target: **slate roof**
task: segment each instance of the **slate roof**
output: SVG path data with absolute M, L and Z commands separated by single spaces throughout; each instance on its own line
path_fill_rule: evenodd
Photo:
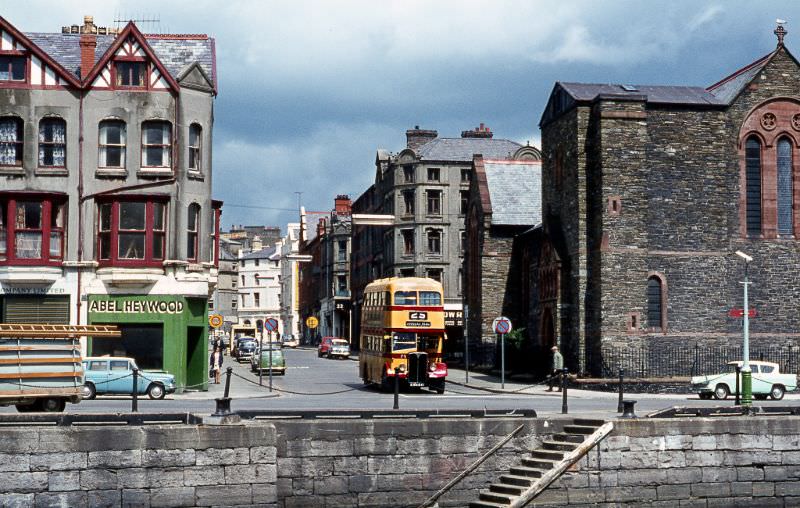
M 599 95 L 613 95 L 634 97 L 639 96 L 645 96 L 648 103 L 669 104 L 714 105 L 725 105 L 725 102 L 707 90 L 701 87 L 679 86 L 644 85 L 597 84 L 581 83 L 562 83 L 558 84 L 574 99 L 578 101 L 591 101 Z
M 522 145 L 513 141 L 503 139 L 483 138 L 436 138 L 421 146 L 416 150 L 416 154 L 424 160 L 466 162 L 472 161 L 474 154 L 481 154 L 486 158 L 503 159 L 511 157 Z
M 266 247 L 259 251 L 252 252 L 242 256 L 243 257 L 239 259 L 247 260 L 256 259 L 270 259 L 276 254 L 278 254 L 275 247 Z
M 733 101 L 747 84 L 751 82 L 755 77 L 767 64 L 775 53 L 773 52 L 726 77 L 708 88 L 710 92 L 722 101 L 727 104 Z
M 491 220 L 492 225 L 525 225 L 530 226 L 540 223 L 542 219 L 541 161 L 514 161 L 500 160 L 496 161 L 484 159 L 484 168 L 491 204 L 492 213 Z
M 216 87 L 214 38 L 203 35 L 181 35 L 161 34 L 149 35 L 145 34 L 144 37 L 160 61 L 176 81 L 182 70 L 197 61 L 212 81 L 212 85 Z M 80 79 L 80 34 L 48 33 L 24 33 L 28 38 L 67 70 Z M 96 35 L 97 45 L 95 52 L 94 64 L 103 56 L 113 42 L 115 37 L 111 35 Z M 86 69 L 84 75 L 90 70 Z

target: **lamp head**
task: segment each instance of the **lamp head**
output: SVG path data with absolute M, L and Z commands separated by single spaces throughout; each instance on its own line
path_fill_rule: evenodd
M 753 261 L 753 258 L 750 256 L 741 251 L 737 250 L 736 252 L 735 250 L 735 254 L 743 259 L 748 263 Z

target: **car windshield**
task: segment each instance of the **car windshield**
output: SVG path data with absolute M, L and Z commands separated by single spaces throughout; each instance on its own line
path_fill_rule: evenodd
M 270 357 L 270 352 L 273 359 L 274 360 L 278 358 L 281 358 L 283 354 L 281 350 L 274 349 L 270 350 L 265 349 L 261 354 L 262 358 L 267 359 Z

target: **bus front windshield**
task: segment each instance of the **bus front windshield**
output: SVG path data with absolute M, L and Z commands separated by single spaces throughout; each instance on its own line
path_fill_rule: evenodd
M 392 350 L 395 351 L 411 349 L 416 349 L 417 345 L 416 340 L 416 333 L 395 333 L 393 337 L 392 346 Z

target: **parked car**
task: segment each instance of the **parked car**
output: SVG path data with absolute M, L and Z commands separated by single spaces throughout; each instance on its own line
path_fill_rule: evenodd
M 133 369 L 138 368 L 134 359 L 126 357 L 103 357 L 87 357 L 82 360 L 84 372 L 83 399 L 93 399 L 98 394 L 116 394 L 133 395 Z M 173 393 L 176 389 L 174 376 L 166 371 L 144 370 L 139 370 L 137 382 L 137 393 L 146 394 L 152 399 L 163 399 L 167 393 Z
M 326 354 L 328 358 L 336 358 L 345 359 L 349 358 L 350 354 L 350 347 L 349 342 L 345 339 L 335 338 L 331 340 L 331 344 Z
M 324 336 L 321 340 L 318 346 L 318 357 L 326 356 L 332 345 L 332 341 L 338 338 L 333 336 Z
M 271 369 L 274 374 L 279 374 L 284 375 L 286 368 L 286 359 L 279 345 L 270 348 L 265 346 L 262 350 L 258 350 L 251 358 L 251 372 L 267 371 L 270 370 L 270 358 L 271 360 Z
M 752 373 L 752 393 L 755 398 L 765 399 L 769 396 L 776 401 L 782 399 L 785 393 L 797 390 L 798 381 L 796 374 L 780 374 L 778 364 L 770 362 L 758 361 L 751 361 L 750 366 Z M 727 363 L 728 373 L 691 377 L 691 390 L 699 394 L 700 399 L 709 399 L 713 396 L 717 399 L 725 399 L 736 390 L 736 366 L 741 367 L 744 362 L 737 361 Z M 741 378 L 739 383 L 741 391 Z
M 296 338 L 292 335 L 285 335 L 282 340 L 283 342 L 283 347 L 287 347 L 294 348 L 298 347 L 299 343 L 298 339 Z
M 255 339 L 249 339 L 241 338 L 237 341 L 237 345 L 233 351 L 233 356 L 240 362 L 248 360 L 252 357 L 257 347 L 257 343 Z

